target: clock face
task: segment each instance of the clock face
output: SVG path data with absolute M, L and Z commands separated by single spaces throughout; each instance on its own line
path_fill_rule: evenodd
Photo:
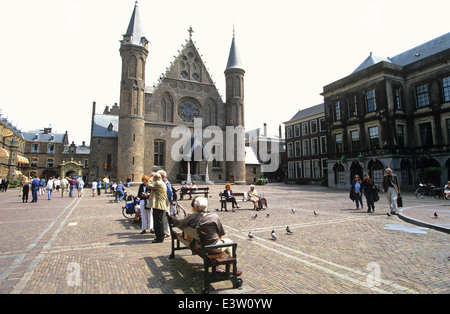
M 177 111 L 179 116 L 182 120 L 186 122 L 192 123 L 194 122 L 194 118 L 196 118 L 200 116 L 200 110 L 199 106 L 195 101 L 191 100 L 184 100 L 178 105 L 178 109 Z

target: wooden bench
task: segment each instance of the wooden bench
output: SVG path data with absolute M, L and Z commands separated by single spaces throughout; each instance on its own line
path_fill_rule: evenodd
M 170 258 L 175 259 L 175 252 L 181 250 L 191 250 L 192 254 L 200 256 L 203 260 L 204 268 L 204 284 L 202 290 L 202 294 L 208 294 L 210 283 L 228 280 L 232 282 L 234 290 L 242 286 L 243 281 L 237 274 L 237 260 L 236 253 L 237 243 L 232 243 L 217 245 L 204 245 L 204 234 L 199 227 L 195 228 L 187 228 L 182 231 L 174 226 L 172 218 L 167 214 L 171 236 L 172 248 Z M 213 249 L 223 248 L 226 247 L 232 247 L 233 256 L 230 256 L 224 252 L 218 253 L 207 253 Z M 216 266 L 225 265 L 225 274 L 217 275 Z M 186 240 L 186 235 L 190 236 L 195 241 L 190 241 Z M 209 273 L 209 269 L 211 266 L 211 276 Z M 233 272 L 231 272 L 231 264 L 233 267 Z
M 219 193 L 221 205 L 221 212 L 224 208 L 226 212 L 227 210 L 227 203 L 231 203 L 228 201 L 227 200 L 227 196 L 222 192 L 220 193 Z M 249 199 L 247 201 L 245 198 L 247 193 L 234 193 L 233 191 L 233 195 L 236 200 L 237 203 L 242 202 L 250 202 L 253 204 Z M 253 206 L 253 209 L 256 210 L 260 210 L 263 208 L 260 206 L 260 202 L 258 202 L 258 206 Z
M 192 189 L 190 188 L 181 188 L 180 191 L 180 200 L 183 200 L 183 196 L 185 195 L 194 196 L 203 194 L 206 198 L 208 198 L 209 192 L 209 187 L 205 187 L 203 188 Z

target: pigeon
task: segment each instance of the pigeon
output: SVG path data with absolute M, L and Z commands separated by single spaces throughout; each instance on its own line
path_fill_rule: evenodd
M 268 214 L 267 213 L 266 218 L 269 218 L 270 216 L 270 214 Z
M 387 216 L 388 217 L 392 216 L 391 215 L 388 211 Z
M 276 235 L 274 230 L 272 230 L 271 235 L 272 240 L 277 240 Z
M 256 219 L 257 217 L 257 212 L 253 217 L 252 215 L 252 219 Z
M 294 215 L 296 211 L 295 209 L 291 209 L 291 211 Z
M 438 215 L 435 211 L 434 216 L 437 220 L 438 216 Z
M 249 230 L 248 237 L 251 239 L 255 238 L 254 237 L 250 231 Z
M 289 227 L 288 225 L 286 228 L 286 232 L 289 234 L 293 234 L 293 233 Z
M 317 216 L 319 214 L 315 211 L 314 210 L 314 215 Z

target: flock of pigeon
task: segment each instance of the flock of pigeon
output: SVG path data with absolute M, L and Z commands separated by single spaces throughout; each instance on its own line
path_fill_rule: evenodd
M 277 237 L 274 230 L 272 230 L 270 235 L 272 240 L 275 241 L 277 240 Z M 286 229 L 286 234 L 288 235 L 292 235 L 293 233 L 289 226 L 287 226 Z M 248 237 L 249 239 L 253 239 L 254 237 L 250 230 L 248 233 Z M 258 216 L 257 212 L 256 214 L 252 216 L 252 219 L 256 219 Z M 291 213 L 294 214 L 295 214 L 296 210 L 295 209 L 291 209 Z M 438 215 L 435 211 L 434 216 L 437 220 L 438 216 Z M 315 217 L 319 215 L 315 210 L 314 213 L 313 211 Z M 270 216 L 270 214 L 266 214 L 266 217 L 269 218 Z M 387 212 L 387 216 L 389 217 L 392 215 L 388 213 Z M 450 257 L 449 258 L 450 260 Z
M 275 241 L 277 240 L 277 237 L 274 230 L 272 230 L 270 235 L 272 240 Z M 294 234 L 288 225 L 286 228 L 286 234 L 290 235 Z M 253 239 L 254 237 L 250 230 L 248 233 L 248 235 L 249 239 Z M 256 219 L 258 216 L 257 212 L 256 214 L 252 216 L 252 219 Z M 296 210 L 295 209 L 291 209 L 291 213 L 294 214 L 295 214 Z M 315 211 L 313 212 L 314 216 L 318 216 L 319 214 Z M 270 216 L 270 214 L 266 214 L 266 217 L 269 218 Z

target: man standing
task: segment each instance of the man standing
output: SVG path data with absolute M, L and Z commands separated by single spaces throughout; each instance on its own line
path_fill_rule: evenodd
M 390 208 L 391 214 L 397 214 L 397 199 L 400 194 L 401 194 L 397 175 L 393 174 L 391 169 L 388 167 L 385 171 L 385 174 L 383 178 L 383 187 L 382 192 L 387 194 L 387 197 Z
M 154 228 L 156 239 L 151 242 L 153 243 L 159 243 L 164 241 L 164 236 L 163 217 L 166 213 L 167 201 L 167 188 L 165 183 L 161 179 L 161 175 L 158 173 L 152 173 L 150 180 L 147 183 L 147 188 L 151 189 L 151 193 L 149 197 L 149 207 L 153 209 L 153 216 Z
M 31 185 L 32 191 L 32 201 L 30 202 L 37 202 L 38 198 L 38 191 L 40 187 L 40 181 L 36 175 L 33 180 Z
M 171 213 L 170 212 L 171 207 L 173 203 L 173 196 L 172 189 L 171 185 L 169 181 L 166 177 L 167 177 L 167 173 L 163 170 L 159 170 L 158 172 L 161 176 L 161 180 L 166 184 L 167 194 L 167 202 L 166 206 L 167 212 Z M 165 213 L 163 216 L 163 225 L 165 237 L 171 236 L 170 235 L 169 227 L 168 223 L 167 216 Z

